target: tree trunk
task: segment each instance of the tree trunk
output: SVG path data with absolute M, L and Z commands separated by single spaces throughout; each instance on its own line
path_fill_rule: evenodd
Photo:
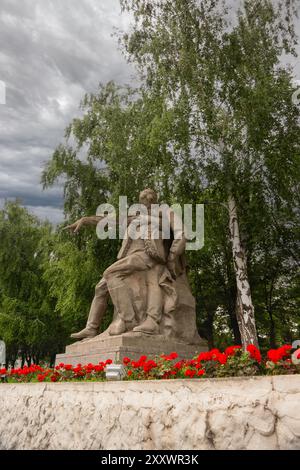
M 258 342 L 255 322 L 254 309 L 252 302 L 250 286 L 247 271 L 247 259 L 245 249 L 241 242 L 238 220 L 236 204 L 234 197 L 231 194 L 228 199 L 229 219 L 230 239 L 231 239 L 235 277 L 236 277 L 237 293 L 236 312 L 243 348 L 246 349 L 247 345 L 252 344 L 258 347 Z
M 208 311 L 207 317 L 206 328 L 207 334 L 207 338 L 209 350 L 214 348 L 214 336 L 213 332 L 214 316 L 215 312 L 213 311 L 209 312 Z
M 56 355 L 57 354 L 53 353 L 50 355 L 50 363 L 49 367 L 51 368 L 54 367 L 55 363 Z
M 276 337 L 275 324 L 272 312 L 271 313 L 271 310 L 268 311 L 270 322 L 269 332 L 270 338 L 270 348 L 275 349 L 276 347 Z
M 236 345 L 240 345 L 242 344 L 240 331 L 239 326 L 237 319 L 236 308 L 236 298 L 237 296 L 236 285 L 228 287 L 227 302 L 227 309 L 229 314 L 230 320 L 230 324 L 233 332 L 234 338 L 234 344 Z M 229 272 L 228 275 L 229 277 Z
M 242 341 L 241 339 L 241 335 L 239 325 L 237 319 L 236 311 L 235 309 L 229 311 L 230 323 L 233 332 L 234 340 L 234 344 L 237 345 L 241 345 Z

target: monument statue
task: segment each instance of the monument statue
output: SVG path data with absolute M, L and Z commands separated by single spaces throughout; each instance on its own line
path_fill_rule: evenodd
M 196 326 L 195 300 L 191 292 L 187 277 L 185 256 L 186 238 L 182 224 L 177 222 L 176 215 L 170 208 L 167 212 L 167 216 L 170 229 L 169 237 L 164 236 L 163 219 L 166 213 L 154 213 L 151 208 L 158 204 L 157 195 L 152 189 L 145 189 L 140 193 L 139 203 L 145 207 L 145 211 L 127 217 L 127 227 L 121 248 L 118 254 L 117 261 L 105 270 L 101 279 L 95 289 L 95 295 L 90 308 L 86 326 L 83 330 L 71 335 L 72 339 L 84 340 L 67 347 L 71 351 L 79 351 L 80 343 L 117 337 L 131 337 L 133 342 L 139 337 L 156 338 L 160 338 L 160 344 L 166 340 L 178 341 L 187 345 L 202 346 L 203 351 L 203 341 L 198 334 Z M 64 228 L 76 233 L 85 225 L 97 225 L 105 216 L 92 216 L 83 218 Z M 99 335 L 99 329 L 106 309 L 110 297 L 114 307 L 114 314 L 112 322 L 106 331 Z

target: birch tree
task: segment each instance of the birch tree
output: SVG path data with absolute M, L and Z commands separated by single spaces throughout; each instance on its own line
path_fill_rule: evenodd
M 251 244 L 251 229 L 247 230 L 253 217 L 252 210 L 259 207 L 260 212 L 267 207 L 276 210 L 294 200 L 299 174 L 299 130 L 298 123 L 299 111 L 291 100 L 294 90 L 291 70 L 281 64 L 283 54 L 294 54 L 295 37 L 293 22 L 296 2 L 288 0 L 282 2 L 267 0 L 243 0 L 239 8 L 230 9 L 229 1 L 213 0 L 121 0 L 122 7 L 132 12 L 134 20 L 132 30 L 122 38 L 129 60 L 136 63 L 144 93 L 158 95 L 164 98 L 167 110 L 184 101 L 187 116 L 189 140 L 189 151 L 181 153 L 204 178 L 216 201 L 227 205 L 229 234 L 231 242 L 237 289 L 237 314 L 243 345 L 257 344 L 257 335 L 248 269 L 251 262 L 248 248 Z M 256 188 L 262 189 L 262 194 L 256 194 Z M 255 222 L 259 237 L 259 221 Z

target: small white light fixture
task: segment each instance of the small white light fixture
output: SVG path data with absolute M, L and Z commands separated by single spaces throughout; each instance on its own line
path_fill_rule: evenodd
M 0 340 L 0 368 L 1 368 L 3 364 L 3 368 L 4 367 L 6 362 L 6 346 L 4 341 Z
M 106 379 L 109 380 L 121 380 L 125 377 L 126 373 L 125 368 L 122 364 L 108 364 L 105 369 Z
M 0 340 L 0 369 L 3 368 L 5 368 L 6 360 L 6 346 L 4 341 Z M 0 381 L 2 382 L 6 382 L 7 380 L 6 374 L 2 374 L 1 376 L 0 374 Z

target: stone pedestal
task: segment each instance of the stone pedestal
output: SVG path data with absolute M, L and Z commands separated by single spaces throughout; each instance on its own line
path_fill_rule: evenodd
M 128 357 L 134 360 L 139 359 L 141 355 L 152 357 L 162 354 L 169 354 L 172 352 L 178 352 L 179 359 L 190 359 L 201 352 L 207 350 L 207 345 L 206 341 L 202 340 L 195 344 L 187 344 L 178 340 L 160 335 L 153 336 L 140 333 L 128 333 L 118 336 L 109 336 L 106 332 L 94 338 L 80 341 L 66 347 L 66 353 L 56 355 L 56 365 L 62 363 L 76 365 L 79 363 L 83 365 L 90 363 L 97 363 L 110 359 L 114 362 L 121 362 L 124 357 Z

